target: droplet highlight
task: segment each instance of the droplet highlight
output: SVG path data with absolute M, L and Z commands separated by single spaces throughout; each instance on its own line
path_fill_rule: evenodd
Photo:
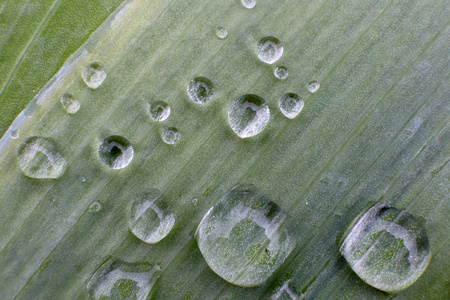
M 241 3 L 245 8 L 250 9 L 254 8 L 256 4 L 257 1 L 255 0 L 241 0 Z
M 123 137 L 115 135 L 106 138 L 103 142 L 99 147 L 98 154 L 101 161 L 107 166 L 113 169 L 120 169 L 124 168 L 132 161 L 134 154 L 134 150 L 129 141 Z
M 78 111 L 80 107 L 80 103 L 76 100 L 75 100 L 73 96 L 69 94 L 63 94 L 63 95 L 60 100 L 61 103 L 64 109 L 70 114 L 74 114 Z
M 308 91 L 311 93 L 313 93 L 317 92 L 320 87 L 320 84 L 316 81 L 312 81 L 314 82 L 309 83 L 308 87 Z
M 293 93 L 285 93 L 279 102 L 279 106 L 281 111 L 287 118 L 292 119 L 294 118 L 300 113 L 304 106 L 304 102 L 303 101 L 297 94 Z
M 231 106 L 228 113 L 228 117 L 229 123 L 234 132 L 241 138 L 248 138 L 257 135 L 265 128 L 269 121 L 270 117 L 270 111 L 264 100 L 259 96 L 252 94 L 247 94 L 238 98 Z
M 169 116 L 171 111 L 170 107 L 166 102 L 162 101 L 156 101 L 156 102 L 149 104 L 149 110 L 151 118 L 155 121 L 160 122 L 166 120 Z
M 190 99 L 194 102 L 198 104 L 205 104 L 211 100 L 214 93 L 214 87 L 212 82 L 208 78 L 204 77 L 197 77 L 190 80 L 187 88 L 187 92 Z
M 279 60 L 281 57 L 283 53 L 283 46 L 282 46 L 280 41 L 275 37 L 271 36 L 267 36 L 267 37 L 262 38 L 259 42 L 257 46 L 256 51 L 258 58 L 263 62 L 267 64 L 272 64 Z
M 216 30 L 216 36 L 220 39 L 225 39 L 228 35 L 228 30 L 226 28 L 222 27 L 218 27 Z
M 288 76 L 288 71 L 286 67 L 282 66 L 278 67 L 277 66 L 274 70 L 274 76 L 279 79 L 283 80 L 287 78 Z
M 178 142 L 181 136 L 181 134 L 177 128 L 173 127 L 168 127 L 162 132 L 161 136 L 163 140 L 166 144 L 174 144 Z
M 89 88 L 93 89 L 97 89 L 104 81 L 107 76 L 107 73 L 106 73 L 98 62 L 96 62 L 89 64 L 82 72 L 82 77 L 85 83 Z

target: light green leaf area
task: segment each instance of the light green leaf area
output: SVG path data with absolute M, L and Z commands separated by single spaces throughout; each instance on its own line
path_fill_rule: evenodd
M 450 287 L 450 200 L 450 104 L 448 44 L 450 36 L 448 1 L 361 1 L 357 0 L 281 1 L 259 0 L 253 9 L 247 9 L 238 1 L 188 1 L 137 0 L 125 2 L 66 63 L 15 122 L 0 142 L 0 233 L 0 290 L 4 299 L 84 299 L 88 297 L 87 284 L 97 269 L 109 259 L 131 263 L 159 264 L 160 275 L 151 294 L 156 299 L 390 299 L 448 299 Z M 278 270 L 261 286 L 249 288 L 238 287 L 223 280 L 208 267 L 198 248 L 194 233 L 205 213 L 235 185 L 253 183 L 265 195 L 290 215 L 289 227 L 298 244 Z M 340 254 L 337 243 L 350 222 L 372 202 L 378 200 L 425 219 L 433 257 L 426 271 L 411 287 L 395 296 L 371 287 L 358 278 Z M 146 244 L 129 232 L 126 212 L 135 196 L 156 188 L 176 219 L 172 231 L 157 244 Z M 17 154 L 20 144 L 32 136 L 51 138 L 57 150 L 67 162 L 67 168 L 59 179 L 27 178 L 19 169 Z M 263 98 L 270 110 L 269 124 L 255 137 L 240 139 L 228 124 L 228 111 L 232 103 L 243 94 L 254 94 Z M 121 169 L 108 168 L 98 157 L 99 146 L 111 135 L 124 137 L 132 145 L 134 153 L 131 163 Z M 255 51 L 259 40 L 266 36 L 277 37 L 285 49 L 280 59 L 271 66 L 260 61 Z M 187 85 L 195 77 L 207 77 L 214 85 L 214 93 L 210 101 L 202 105 L 189 100 Z M 287 93 L 297 93 L 304 102 L 303 110 L 293 119 L 285 118 L 277 103 Z M 98 63 L 108 75 L 97 89 L 90 89 L 81 78 L 82 71 L 92 63 Z M 165 101 L 170 107 L 170 116 L 160 123 L 152 120 L 148 106 L 155 101 Z M 66 92 L 81 105 L 75 113 L 67 113 L 60 101 Z M 179 140 L 174 144 L 165 144 L 160 135 L 168 127 L 178 128 Z M 274 67 L 286 66 L 289 76 L 282 81 L 274 76 Z M 307 90 L 312 81 L 321 83 L 315 94 Z M 219 26 L 229 31 L 225 38 L 215 36 Z M 35 75 L 31 72 L 20 76 L 26 79 Z

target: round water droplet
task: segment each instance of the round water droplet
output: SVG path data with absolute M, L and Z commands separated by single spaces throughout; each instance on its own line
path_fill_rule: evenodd
M 374 206 L 357 219 L 344 238 L 340 251 L 357 275 L 368 284 L 378 289 L 391 293 L 395 293 L 405 289 L 415 282 L 425 270 L 429 263 L 431 256 L 430 245 L 423 224 L 416 218 L 405 211 L 400 211 L 383 203 Z
M 51 178 L 55 179 L 62 176 L 67 167 L 67 163 L 60 153 L 56 151 L 53 141 L 49 138 L 33 136 L 24 141 L 18 148 L 18 159 L 19 167 L 24 175 L 33 178 Z
M 218 27 L 216 31 L 216 36 L 220 39 L 224 39 L 228 36 L 228 32 L 226 28 L 222 27 Z
M 285 213 L 272 201 L 259 193 L 255 186 L 238 185 L 229 192 L 209 210 L 200 223 L 195 234 L 199 248 L 210 268 L 221 277 L 231 283 L 246 287 L 261 285 L 270 277 L 283 262 L 295 246 L 295 242 L 288 231 Z
M 82 183 L 86 182 L 86 178 L 82 176 L 80 178 L 81 182 L 84 182 Z
M 151 244 L 157 243 L 169 234 L 173 227 L 175 222 L 175 218 L 174 216 L 160 199 L 161 194 L 158 190 L 153 190 L 140 196 L 134 200 L 131 204 L 130 212 L 128 220 L 130 230 L 136 237 L 145 242 Z
M 134 150 L 129 141 L 124 138 L 120 136 L 113 135 L 106 138 L 103 143 L 99 147 L 98 153 L 102 162 L 109 167 L 115 169 L 120 169 L 124 168 L 132 161 L 134 154 Z
M 280 99 L 279 104 L 279 106 L 281 111 L 287 118 L 292 119 L 294 118 L 300 113 L 304 106 L 304 103 L 298 95 L 294 93 L 287 93 Z
M 106 72 L 103 70 L 99 62 L 94 62 L 87 66 L 82 72 L 82 77 L 84 81 L 89 88 L 94 89 L 98 88 L 103 82 L 107 76 Z
M 260 133 L 265 127 L 268 124 L 270 116 L 270 111 L 264 100 L 259 96 L 251 94 L 247 94 L 238 98 L 231 106 L 228 113 L 228 117 L 229 123 L 234 132 L 241 138 L 246 138 L 254 136 Z
M 161 136 L 162 136 L 163 141 L 167 144 L 173 144 L 177 143 L 181 136 L 181 134 L 177 128 L 173 127 L 169 127 L 164 130 Z
M 121 261 L 112 262 L 112 260 L 107 260 L 94 274 L 87 285 L 90 299 L 99 299 L 104 300 L 111 299 L 127 299 L 142 300 L 147 299 L 156 281 L 159 277 L 160 267 L 152 265 L 148 263 L 129 263 Z
M 320 84 L 318 82 L 315 81 L 311 82 L 308 86 L 308 91 L 311 93 L 315 93 L 320 88 Z
M 157 101 L 149 105 L 149 111 L 151 116 L 153 120 L 160 122 L 165 120 L 169 117 L 170 113 L 170 106 L 166 103 L 162 101 Z
M 79 110 L 80 106 L 80 103 L 74 99 L 72 95 L 68 94 L 64 94 L 61 98 L 60 100 L 62 105 L 66 111 L 70 114 L 74 114 L 75 113 Z
M 16 130 L 11 130 L 10 135 L 12 139 L 18 139 L 19 137 L 19 129 L 14 129 Z
M 286 67 L 282 66 L 278 67 L 277 66 L 274 70 L 274 76 L 277 78 L 282 80 L 287 78 L 288 76 L 288 71 Z
M 96 201 L 97 202 L 94 202 L 89 206 L 88 211 L 91 212 L 98 212 L 100 211 L 102 207 L 100 203 Z
M 246 8 L 249 9 L 251 9 L 255 7 L 257 1 L 255 0 L 241 0 L 242 5 Z
M 194 102 L 200 104 L 204 104 L 210 101 L 213 95 L 214 91 L 214 87 L 212 83 L 208 78 L 204 77 L 196 77 L 190 81 L 187 88 L 187 92 L 190 99 Z
M 272 36 L 268 36 L 263 38 L 259 41 L 259 42 L 257 46 L 256 51 L 258 58 L 263 62 L 268 64 L 272 64 L 279 60 L 281 57 L 283 53 L 283 47 L 278 39 Z

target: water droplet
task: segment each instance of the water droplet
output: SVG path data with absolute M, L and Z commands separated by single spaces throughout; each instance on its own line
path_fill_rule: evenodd
M 311 82 L 308 86 L 308 91 L 311 93 L 315 93 L 320 88 L 320 84 L 318 82 L 315 81 Z
M 177 128 L 173 127 L 169 127 L 164 130 L 161 136 L 162 136 L 163 141 L 167 144 L 173 144 L 177 143 L 180 138 L 181 134 Z
M 242 4 L 245 8 L 250 9 L 254 8 L 256 4 L 256 0 L 241 0 L 241 1 Z
M 292 119 L 294 118 L 300 113 L 304 106 L 304 103 L 298 95 L 294 93 L 287 93 L 280 99 L 279 104 L 279 106 L 281 111 L 287 118 Z
M 194 102 L 200 104 L 205 104 L 210 101 L 213 95 L 214 91 L 214 87 L 212 83 L 208 78 L 204 77 L 196 77 L 190 81 L 187 88 L 187 92 L 190 99 Z
M 62 176 L 67 167 L 67 163 L 60 153 L 56 151 L 53 141 L 49 138 L 33 136 L 25 140 L 18 148 L 18 159 L 19 167 L 24 175 L 33 178 L 51 178 L 56 179 Z
M 19 137 L 19 129 L 14 129 L 16 130 L 11 130 L 10 135 L 12 139 L 18 139 Z
M 408 287 L 416 281 L 425 270 L 430 261 L 431 255 L 430 246 L 424 226 L 418 219 L 405 211 L 401 211 L 384 204 L 377 204 L 355 220 L 355 225 L 351 227 L 341 246 L 340 251 L 357 275 L 368 284 L 378 289 L 391 293 L 396 293 Z
M 84 182 L 82 183 L 86 182 L 86 178 L 82 176 L 80 178 L 81 182 Z
M 272 36 L 268 36 L 263 38 L 259 41 L 259 42 L 257 46 L 256 51 L 258 58 L 263 62 L 268 64 L 272 64 L 279 60 L 281 57 L 283 53 L 283 47 L 278 39 Z
M 97 62 L 94 62 L 89 65 L 84 69 L 82 73 L 82 77 L 84 81 L 89 88 L 94 89 L 98 88 L 103 82 L 107 76 L 106 72 L 102 69 L 101 65 Z
M 116 169 L 120 169 L 124 168 L 132 161 L 134 154 L 134 150 L 129 141 L 124 138 L 120 136 L 113 135 L 106 138 L 103 142 L 99 147 L 98 153 L 101 160 L 104 164 L 111 168 Z
M 63 94 L 63 95 L 60 100 L 62 105 L 66 111 L 70 114 L 74 114 L 75 113 L 79 110 L 80 106 L 80 103 L 74 99 L 72 95 L 68 94 Z
M 153 120 L 160 122 L 165 120 L 169 117 L 171 110 L 170 111 L 170 106 L 166 103 L 162 101 L 157 101 L 149 105 L 149 111 L 151 116 Z
M 136 198 L 131 204 L 130 213 L 128 220 L 130 230 L 136 237 L 145 242 L 151 244 L 157 243 L 169 234 L 173 227 L 175 222 L 175 218 L 174 216 L 160 199 L 161 193 L 157 190 L 152 190 Z
M 98 212 L 100 211 L 102 207 L 100 203 L 96 201 L 97 202 L 94 202 L 89 206 L 88 211 L 91 212 Z
M 228 36 L 228 32 L 226 28 L 222 27 L 218 27 L 216 30 L 216 36 L 220 39 L 224 39 Z
M 191 201 L 193 206 L 197 206 L 198 202 L 198 198 L 196 197 L 194 197 Z
M 251 94 L 247 94 L 238 98 L 231 106 L 228 113 L 228 117 L 229 123 L 234 132 L 241 138 L 246 138 L 254 136 L 260 133 L 265 127 L 268 124 L 270 116 L 270 111 L 264 100 L 259 96 Z
M 288 71 L 286 67 L 282 66 L 278 67 L 277 66 L 274 70 L 274 76 L 277 78 L 282 80 L 287 78 L 288 76 Z
M 288 231 L 286 219 L 286 215 L 281 208 L 265 196 L 260 194 L 255 186 L 238 185 L 229 192 L 209 210 L 200 223 L 195 234 L 200 250 L 210 268 L 221 277 L 231 283 L 247 287 L 260 285 L 268 279 L 283 262 L 295 246 L 295 242 Z
M 148 263 L 129 263 L 121 261 L 114 261 L 108 260 L 97 270 L 91 278 L 87 286 L 90 299 L 100 299 L 104 300 L 111 299 L 129 299 L 142 300 L 147 299 L 156 281 L 159 277 L 160 267 L 152 265 Z

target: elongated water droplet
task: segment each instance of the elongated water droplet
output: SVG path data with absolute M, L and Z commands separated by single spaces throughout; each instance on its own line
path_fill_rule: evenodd
M 23 174 L 32 178 L 51 178 L 56 179 L 62 176 L 67 167 L 67 162 L 60 153 L 56 151 L 56 148 L 52 140 L 48 138 L 33 136 L 24 141 L 18 148 L 18 160 L 19 166 Z
M 177 128 L 173 127 L 169 127 L 164 130 L 161 136 L 162 136 L 163 141 L 167 144 L 173 144 L 177 143 L 181 136 L 181 134 Z
M 241 138 L 246 138 L 254 136 L 260 133 L 268 123 L 270 118 L 270 111 L 264 100 L 259 96 L 251 94 L 247 94 L 238 98 L 231 106 L 228 113 L 228 117 L 229 123 L 234 132 Z
M 280 109 L 285 116 L 290 119 L 294 118 L 300 113 L 304 106 L 304 103 L 298 95 L 294 93 L 287 93 L 280 99 L 279 104 Z
M 82 77 L 87 86 L 92 89 L 97 89 L 103 82 L 107 76 L 106 72 L 103 70 L 99 62 L 94 62 L 89 65 L 84 69 L 82 73 Z
M 231 283 L 247 287 L 260 285 L 268 279 L 283 262 L 295 246 L 295 242 L 288 231 L 285 213 L 272 201 L 259 193 L 255 186 L 238 185 L 229 192 L 209 210 L 200 223 L 195 234 L 199 248 L 210 268 L 221 277 Z
M 224 39 L 228 36 L 228 32 L 226 28 L 222 27 L 218 27 L 216 31 L 216 36 L 220 39 Z
M 142 300 L 147 299 L 156 281 L 159 277 L 160 269 L 159 265 L 152 265 L 148 263 L 129 263 L 121 261 L 116 261 L 108 260 L 97 270 L 91 278 L 87 286 L 90 299 L 112 300 L 127 299 Z
M 255 7 L 257 1 L 255 0 L 241 0 L 242 5 L 246 8 L 249 9 L 251 9 Z
M 274 76 L 277 78 L 282 80 L 287 78 L 288 76 L 288 71 L 286 67 L 282 66 L 278 67 L 277 66 L 274 70 Z
M 114 135 L 106 138 L 103 142 L 99 147 L 98 153 L 101 160 L 104 164 L 111 168 L 116 169 L 120 169 L 124 168 L 132 161 L 134 154 L 134 150 L 129 141 L 121 136 Z
M 395 293 L 407 288 L 419 278 L 429 264 L 431 256 L 430 246 L 424 226 L 419 220 L 405 211 L 401 211 L 384 204 L 378 204 L 371 208 L 355 221 L 355 225 L 351 227 L 341 246 L 340 251 L 357 275 L 368 284 L 378 289 L 388 292 Z
M 211 100 L 214 93 L 214 87 L 212 83 L 208 78 L 204 77 L 196 77 L 190 81 L 187 88 L 187 92 L 190 99 L 194 102 L 200 104 L 205 104 Z
M 320 84 L 318 82 L 315 81 L 311 82 L 308 86 L 308 91 L 311 93 L 315 93 L 320 88 Z
M 153 120 L 160 122 L 165 120 L 169 117 L 171 110 L 170 111 L 170 106 L 166 103 L 162 101 L 157 101 L 149 105 L 149 111 L 151 116 Z
M 259 42 L 257 46 L 256 51 L 258 58 L 263 62 L 268 64 L 272 64 L 279 60 L 281 57 L 283 53 L 283 47 L 278 39 L 272 36 L 268 36 L 263 38 L 259 41 Z
M 77 112 L 78 111 L 80 107 L 80 103 L 76 100 L 75 100 L 73 96 L 69 94 L 63 94 L 63 95 L 60 100 L 63 107 L 69 114 L 73 114 Z

